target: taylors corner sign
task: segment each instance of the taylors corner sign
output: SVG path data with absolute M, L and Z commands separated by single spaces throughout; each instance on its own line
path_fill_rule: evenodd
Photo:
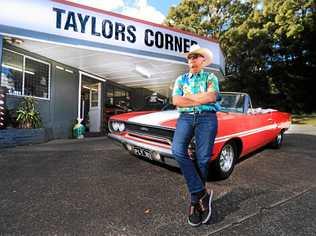
M 56 14 L 56 28 L 67 31 L 78 32 L 92 36 L 103 38 L 106 40 L 115 40 L 124 43 L 133 45 L 139 41 L 145 45 L 142 46 L 151 47 L 155 47 L 160 49 L 164 49 L 177 52 L 187 52 L 192 44 L 197 44 L 196 40 L 176 36 L 159 31 L 155 31 L 150 28 L 140 29 L 141 27 L 132 22 L 134 24 L 129 24 L 128 22 L 114 21 L 106 18 L 100 19 L 94 16 L 73 11 L 68 11 L 62 8 L 55 7 L 52 9 Z
M 210 48 L 214 55 L 214 61 L 212 66 L 218 68 L 224 68 L 224 58 L 218 43 L 186 33 L 180 32 L 158 25 L 136 20 L 113 13 L 82 6 L 62 0 L 11 0 L 1 2 L 0 13 L 0 34 L 23 37 L 38 40 L 74 45 L 84 47 L 104 49 L 129 54 L 137 54 L 145 56 L 178 61 L 184 61 L 183 53 L 187 52 L 192 44 L 198 44 L 202 47 Z

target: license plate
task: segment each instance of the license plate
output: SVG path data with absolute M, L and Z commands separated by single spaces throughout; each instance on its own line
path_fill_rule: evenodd
M 152 159 L 151 151 L 149 150 L 138 147 L 134 147 L 134 153 L 137 155 L 148 158 L 148 159 Z

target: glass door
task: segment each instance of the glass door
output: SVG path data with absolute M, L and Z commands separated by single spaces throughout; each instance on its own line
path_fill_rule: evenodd
M 101 130 L 101 90 L 102 84 L 105 80 L 98 77 L 93 76 L 84 72 L 80 72 L 79 85 L 79 101 L 78 108 L 78 119 L 82 120 L 82 124 L 86 127 L 88 132 L 100 132 Z
M 90 87 L 90 100 L 89 119 L 90 123 L 89 130 L 91 132 L 100 132 L 101 130 L 101 84 L 100 82 L 98 83 L 92 84 Z

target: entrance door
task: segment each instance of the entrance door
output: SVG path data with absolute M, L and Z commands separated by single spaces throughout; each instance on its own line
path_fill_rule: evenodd
M 101 92 L 102 83 L 99 81 L 106 81 L 102 79 L 91 75 L 84 72 L 80 72 L 79 87 L 80 88 L 79 95 L 80 95 L 79 100 L 78 118 L 82 119 L 82 124 L 86 126 L 88 132 L 101 132 Z
M 92 132 L 100 132 L 101 130 L 101 84 L 100 82 L 92 85 L 91 84 L 90 91 L 90 104 L 89 109 L 89 131 Z

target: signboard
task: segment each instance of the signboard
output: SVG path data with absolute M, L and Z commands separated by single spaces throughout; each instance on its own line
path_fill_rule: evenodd
M 1 2 L 0 15 L 0 34 L 17 36 L 65 44 L 72 44 L 77 46 L 110 50 L 130 54 L 137 54 L 145 56 L 184 62 L 185 59 L 183 54 L 188 51 L 192 44 L 198 44 L 202 47 L 210 48 L 214 55 L 214 59 L 212 67 L 222 68 L 224 71 L 224 58 L 220 48 L 218 42 L 160 25 L 139 20 L 111 12 L 101 10 L 61 0 L 12 0 Z

